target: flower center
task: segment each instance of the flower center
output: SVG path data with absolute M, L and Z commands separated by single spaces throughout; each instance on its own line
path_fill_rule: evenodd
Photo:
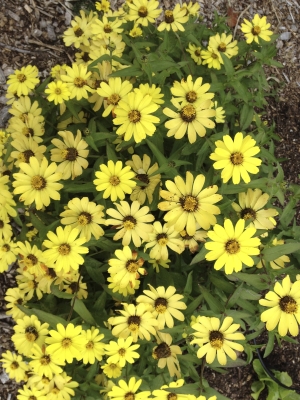
M 30 156 L 31 157 L 35 155 L 31 150 L 27 150 L 25 151 L 21 153 L 20 152 L 18 157 L 21 162 L 24 162 L 29 163 Z
M 75 36 L 78 37 L 82 36 L 84 32 L 83 31 L 81 28 L 77 27 L 74 29 Z
M 126 216 L 123 220 L 123 226 L 126 230 L 130 230 L 134 229 L 137 222 L 136 219 L 131 216 Z
M 109 182 L 112 186 L 116 186 L 120 184 L 120 179 L 116 176 L 114 175 L 110 177 Z
M 19 74 L 17 74 L 17 79 L 18 79 L 20 83 L 22 83 L 26 81 L 26 75 L 21 73 Z
M 221 52 L 225 52 L 226 50 L 226 44 L 222 42 L 221 42 L 218 47 L 218 50 Z
M 72 346 L 72 340 L 69 338 L 64 338 L 61 343 L 63 348 L 68 348 Z
M 48 365 L 51 361 L 51 359 L 49 355 L 43 355 L 45 356 L 41 357 L 40 361 L 41 365 Z
M 124 357 L 126 353 L 126 349 L 122 348 L 120 348 L 118 352 L 119 355 L 123 357 Z
M 196 197 L 189 195 L 186 196 L 181 198 L 180 199 L 179 201 L 183 210 L 189 212 L 196 212 L 199 206 L 198 200 Z
M 251 31 L 252 34 L 256 36 L 260 34 L 261 32 L 261 28 L 258 26 L 254 26 Z
M 59 246 L 58 251 L 60 254 L 64 256 L 64 255 L 68 255 L 71 251 L 71 246 L 69 244 L 65 243 Z
M 106 24 L 103 29 L 105 33 L 111 33 L 112 31 L 112 29 L 110 25 L 108 24 Z
M 80 225 L 84 226 L 90 224 L 92 220 L 92 218 L 91 214 L 90 214 L 86 212 L 82 212 L 78 217 L 78 221 Z
M 19 368 L 19 364 L 15 361 L 13 361 L 10 366 L 10 368 L 14 370 L 18 368 Z
M 201 55 L 201 51 L 198 49 L 196 49 L 194 53 L 197 57 L 200 57 Z
M 82 88 L 83 86 L 87 84 L 86 80 L 84 80 L 84 79 L 80 77 L 76 77 L 74 80 L 74 86 L 79 87 L 77 88 Z
M 224 339 L 224 335 L 219 331 L 211 331 L 209 334 L 209 338 L 210 344 L 214 349 L 219 350 L 222 348 Z
M 256 212 L 251 208 L 246 208 L 242 210 L 241 211 L 241 218 L 246 219 L 244 220 L 252 219 L 256 219 Z
M 128 329 L 132 332 L 134 332 L 138 331 L 141 320 L 139 316 L 130 316 L 127 321 L 128 325 Z
M 56 95 L 60 95 L 62 92 L 60 88 L 55 88 L 54 92 Z
M 135 123 L 139 122 L 141 118 L 141 115 L 139 111 L 137 110 L 133 110 L 128 113 L 128 117 L 130 122 Z
M 167 400 L 177 400 L 178 399 L 177 394 L 173 393 L 169 393 L 167 397 Z
M 161 246 L 165 246 L 168 242 L 168 237 L 165 233 L 161 233 L 156 236 L 156 239 L 159 245 Z
M 2 249 L 3 252 L 9 252 L 10 250 L 10 246 L 8 244 L 4 244 L 6 245 L 3 245 L 1 249 Z
M 139 180 L 144 183 L 148 185 L 150 182 L 150 180 L 147 174 L 138 174 L 137 173 L 136 178 Z
M 117 94 L 116 93 L 112 94 L 107 100 L 107 102 L 110 106 L 110 104 L 117 105 L 119 101 L 122 98 Z
M 284 312 L 288 314 L 292 314 L 297 312 L 298 308 L 297 302 L 290 296 L 284 296 L 284 297 L 280 299 L 279 303 L 280 309 Z
M 136 272 L 139 268 L 139 267 L 138 263 L 133 260 L 128 260 L 126 263 L 126 268 L 129 273 L 136 273 Z
M 36 341 L 39 336 L 37 331 L 35 327 L 33 326 L 28 326 L 25 330 L 25 334 L 26 338 L 29 342 L 33 342 Z
M 138 15 L 143 18 L 147 16 L 148 14 L 148 12 L 147 7 L 143 6 L 141 6 L 138 11 Z
M 193 236 L 189 236 L 186 231 L 187 230 L 184 230 L 180 232 L 181 237 L 185 240 L 190 240 L 194 237 Z
M 196 101 L 197 99 L 197 93 L 195 91 L 191 91 L 187 93 L 186 96 L 186 100 L 190 103 L 192 103 Z
M 22 133 L 25 135 L 23 136 L 30 137 L 34 136 L 34 130 L 31 128 L 26 127 L 22 129 Z
M 170 24 L 174 22 L 174 18 L 173 13 L 171 10 L 166 10 L 165 13 L 165 21 L 166 23 L 170 23 Z
M 166 358 L 170 357 L 171 355 L 171 351 L 169 346 L 167 343 L 163 342 L 156 347 L 153 352 L 153 358 L 157 359 Z
M 240 249 L 240 245 L 239 242 L 234 239 L 227 241 L 225 245 L 225 250 L 230 254 L 234 254 L 238 253 Z
M 193 105 L 189 104 L 185 106 L 184 106 L 180 112 L 180 117 L 181 115 L 182 120 L 188 123 L 192 122 L 196 117 L 196 111 Z
M 218 59 L 218 55 L 212 52 L 211 54 L 211 58 L 216 59 Z
M 4 226 L 4 224 L 3 220 L 0 220 L 0 228 L 1 230 Z
M 242 164 L 244 159 L 243 154 L 239 152 L 234 152 L 236 153 L 232 153 L 230 157 L 230 160 L 233 165 L 240 165 Z
M 91 341 L 90 341 L 86 344 L 86 348 L 89 349 L 93 349 L 94 347 L 94 343 Z
M 135 398 L 135 394 L 131 392 L 129 392 L 125 394 L 125 400 L 134 400 Z
M 26 267 L 32 267 L 32 266 L 37 264 L 38 260 L 33 254 L 29 254 L 24 260 L 24 263 Z
M 155 301 L 154 306 L 156 311 L 160 314 L 162 314 L 166 312 L 168 303 L 166 299 L 164 298 L 157 298 Z
M 33 189 L 37 190 L 41 190 L 45 188 L 47 183 L 45 179 L 41 176 L 35 175 L 37 176 L 33 176 L 31 180 L 31 185 Z
M 66 160 L 70 161 L 74 161 L 76 160 L 78 156 L 78 152 L 76 148 L 67 148 L 63 150 L 62 151 L 62 157 Z

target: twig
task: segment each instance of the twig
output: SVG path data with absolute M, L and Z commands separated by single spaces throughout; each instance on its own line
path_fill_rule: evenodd
M 39 51 L 32 51 L 20 49 L 16 47 L 11 46 L 7 44 L 0 42 L 0 46 L 3 47 L 8 48 L 10 50 L 16 51 L 21 53 L 30 54 L 36 53 Z
M 273 1 L 274 0 L 270 0 L 271 2 L 272 8 L 274 12 L 279 23 L 280 25 L 281 23 L 281 22 L 277 14 L 276 9 L 274 6 Z
M 61 49 L 60 49 L 57 47 L 50 45 L 44 43 L 40 41 L 34 40 L 29 39 L 28 42 L 29 43 L 36 44 L 40 46 L 46 47 L 59 52 L 61 53 L 65 51 Z
M 233 40 L 235 37 L 238 26 L 239 21 L 241 18 L 243 14 L 245 14 L 246 11 L 250 8 L 252 4 L 249 4 L 241 13 L 238 17 L 234 31 L 233 36 Z

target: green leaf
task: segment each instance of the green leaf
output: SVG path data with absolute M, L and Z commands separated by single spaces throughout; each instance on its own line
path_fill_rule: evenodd
M 284 255 L 292 253 L 297 251 L 300 250 L 300 243 L 295 241 L 294 242 L 290 242 L 282 245 L 274 246 L 270 248 L 264 248 L 262 256 L 265 261 L 272 261 Z
M 93 149 L 97 152 L 99 152 L 97 147 L 92 136 L 88 136 L 84 138 L 87 144 Z
M 204 296 L 201 294 L 189 304 L 186 309 L 185 314 L 188 315 L 192 314 L 193 312 L 199 305 L 202 301 Z
M 269 331 L 268 334 L 268 340 L 263 357 L 265 358 L 266 357 L 273 351 L 274 345 L 275 335 L 275 331 Z
M 261 294 L 255 292 L 249 289 L 244 288 L 244 289 L 241 294 L 241 298 L 247 300 L 259 300 L 261 298 Z
M 83 320 L 91 325 L 96 326 L 97 324 L 94 318 L 85 305 L 82 300 L 76 298 L 74 304 L 74 309 L 76 312 Z
M 214 296 L 203 286 L 199 285 L 200 287 L 201 293 L 202 293 L 205 300 L 209 306 L 211 310 L 218 314 L 222 312 L 224 308 L 222 304 L 217 300 L 215 296 Z
M 228 301 L 227 306 L 229 309 L 234 305 L 235 305 L 239 298 L 240 298 L 241 294 L 244 289 L 243 290 L 244 283 L 242 282 L 237 288 L 235 291 L 231 296 Z
M 223 61 L 226 73 L 226 75 L 230 78 L 234 75 L 235 71 L 233 65 L 231 61 L 226 55 L 221 52 L 221 54 L 220 52 Z
M 30 315 L 35 315 L 41 322 L 45 322 L 49 324 L 52 328 L 56 329 L 57 325 L 57 324 L 61 323 L 63 326 L 67 326 L 67 321 L 62 318 L 52 314 L 43 311 L 35 308 L 30 309 L 20 305 L 17 307 L 27 315 L 32 316 Z
M 257 289 L 259 290 L 263 290 L 269 287 L 269 279 L 267 275 L 265 274 L 254 274 L 239 272 L 240 273 L 235 273 L 228 275 L 228 279 L 230 279 L 230 276 L 231 276 L 237 279 L 245 282 L 251 285 Z
M 193 259 L 190 264 L 191 265 L 198 263 L 204 260 L 205 259 L 205 255 L 209 252 L 208 251 L 205 247 L 206 246 L 203 246 L 200 251 Z
M 245 130 L 248 128 L 251 123 L 253 119 L 254 111 L 253 107 L 248 105 L 249 104 L 245 103 L 242 108 L 240 116 L 240 122 L 241 130 Z
M 234 289 L 234 285 L 228 282 L 218 274 L 218 275 L 213 274 L 215 273 L 211 273 L 209 276 L 211 281 L 214 286 L 220 289 L 226 293 L 233 293 Z
M 184 296 L 186 296 L 190 294 L 192 290 L 193 276 L 192 278 L 193 271 L 191 271 L 188 276 L 186 284 L 184 290 Z
M 134 66 L 130 67 L 128 67 L 114 72 L 109 75 L 111 77 L 122 77 L 135 76 L 137 77 L 143 75 L 144 73 L 141 69 Z
M 95 186 L 92 182 L 84 183 L 75 183 L 69 182 L 67 186 L 65 187 L 64 188 L 64 192 L 71 193 L 91 193 L 95 191 Z
M 168 160 L 165 157 L 152 142 L 148 139 L 146 139 L 147 144 L 152 152 L 156 158 L 160 167 L 161 166 L 164 164 L 167 164 Z
M 263 391 L 265 387 L 265 383 L 261 381 L 256 381 L 251 385 L 251 389 L 252 391 L 251 396 L 254 398 L 252 399 L 258 400 L 261 392 Z
M 55 285 L 53 282 L 51 285 L 51 293 L 55 295 L 56 297 L 66 299 L 71 299 L 73 296 L 73 294 L 68 293 L 60 291 L 58 285 Z

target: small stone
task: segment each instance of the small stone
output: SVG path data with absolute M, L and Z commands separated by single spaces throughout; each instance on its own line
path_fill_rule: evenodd
M 284 41 L 288 41 L 291 37 L 291 32 L 284 32 L 280 35 L 279 39 L 280 39 Z
M 294 32 L 297 32 L 298 28 L 296 25 L 292 25 L 290 29 Z
M 41 36 L 43 32 L 42 31 L 38 29 L 34 29 L 33 34 L 34 37 L 38 37 L 37 38 Z
M 282 40 L 278 40 L 276 44 L 276 48 L 279 49 L 281 49 L 283 46 L 283 41 Z
M 51 41 L 55 41 L 56 39 L 56 35 L 54 29 L 52 25 L 48 25 L 47 28 L 47 32 L 48 36 Z

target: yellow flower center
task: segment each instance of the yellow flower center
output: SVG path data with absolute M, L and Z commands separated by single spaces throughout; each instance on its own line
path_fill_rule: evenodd
M 129 393 L 126 393 L 124 398 L 126 399 L 124 400 L 134 400 L 135 398 L 135 394 L 131 392 L 127 392 Z
M 226 44 L 222 42 L 221 42 L 218 47 L 218 50 L 221 52 L 225 52 L 226 50 Z
M 139 111 L 137 110 L 133 110 L 128 113 L 128 117 L 130 122 L 135 123 L 139 122 L 141 118 L 141 115 Z
M 259 35 L 261 32 L 261 28 L 258 26 L 254 26 L 251 31 L 251 33 L 255 36 Z
M 158 312 L 160 314 L 164 314 L 166 312 L 168 303 L 166 299 L 164 298 L 157 298 L 155 301 L 154 305 L 156 312 Z
M 193 196 L 189 195 L 186 196 L 181 198 L 180 197 L 179 201 L 183 210 L 189 212 L 193 212 L 197 211 L 198 207 L 199 207 L 199 203 L 197 198 Z
M 34 135 L 34 130 L 32 128 L 24 127 L 22 130 L 22 134 L 28 138 L 29 137 L 35 136 Z
M 224 335 L 219 331 L 211 331 L 209 334 L 209 338 L 210 344 L 214 349 L 219 350 L 222 348 L 224 339 Z
M 18 368 L 19 368 L 19 364 L 15 361 L 13 361 L 10 366 L 11 369 L 14 370 Z
M 76 160 L 78 156 L 78 152 L 76 148 L 67 148 L 63 150 L 62 150 L 61 154 L 62 158 L 63 158 L 68 161 L 72 161 L 71 162 Z
M 41 176 L 35 175 L 37 176 L 33 176 L 31 180 L 31 185 L 33 189 L 37 190 L 41 190 L 45 188 L 47 183 L 45 179 Z
M 26 258 L 23 259 L 25 260 L 23 260 L 26 267 L 31 267 L 37 264 L 38 260 L 33 254 L 29 254 Z
M 186 100 L 190 103 L 192 103 L 196 101 L 197 99 L 197 93 L 195 91 L 191 91 L 187 93 L 186 96 Z
M 255 210 L 254 210 L 251 208 L 246 208 L 242 210 L 241 211 L 241 218 L 245 219 L 246 220 L 252 219 L 256 219 L 256 214 Z
M 52 394 L 56 395 L 60 393 L 60 390 L 56 387 L 54 387 L 51 391 L 50 393 L 54 393 Z
M 128 260 L 126 263 L 126 268 L 129 273 L 136 273 L 137 270 L 138 272 L 139 267 L 138 263 L 133 260 Z
M 92 220 L 92 217 L 90 213 L 85 212 L 81 212 L 81 213 L 78 217 L 78 223 L 83 226 L 90 224 Z
M 125 218 L 124 216 L 123 222 L 123 226 L 125 229 L 126 230 L 130 230 L 134 229 L 137 222 L 136 219 L 131 216 L 126 216 Z
M 139 316 L 130 316 L 127 321 L 128 327 L 128 329 L 132 332 L 134 332 L 138 331 L 141 320 Z
M 35 327 L 33 326 L 29 326 L 25 329 L 25 333 L 26 339 L 30 342 L 34 342 L 39 336 L 37 331 Z
M 89 341 L 86 345 L 86 348 L 89 349 L 93 349 L 94 348 L 94 344 L 93 341 Z
M 298 305 L 294 298 L 293 298 L 290 296 L 284 296 L 284 297 L 280 299 L 279 303 L 280 309 L 284 312 L 288 314 L 292 314 L 297 313 L 298 307 Z
M 64 256 L 64 255 L 68 255 L 71 251 L 71 246 L 69 244 L 65 243 L 59 246 L 58 251 L 60 254 Z
M 171 10 L 166 10 L 165 13 L 165 21 L 166 23 L 170 23 L 170 24 L 174 22 L 174 18 L 173 13 Z
M 51 361 L 51 359 L 49 355 L 45 355 L 41 357 L 40 361 L 41 365 L 48 365 Z
M 57 95 L 61 95 L 62 92 L 60 88 L 55 88 L 54 93 Z
M 168 242 L 168 237 L 165 233 L 161 233 L 156 236 L 156 239 L 159 245 L 161 246 L 165 246 Z
M 181 117 L 183 121 L 189 123 L 193 121 L 196 117 L 196 111 L 193 105 L 189 104 L 185 106 L 184 106 L 180 112 L 179 112 Z
M 118 352 L 120 356 L 123 356 L 121 357 L 125 356 L 126 352 L 126 349 L 122 348 L 120 348 Z
M 112 31 L 111 25 L 107 24 L 106 24 L 103 29 L 105 33 L 111 33 Z
M 230 157 L 230 160 L 233 165 L 241 165 L 243 162 L 244 158 L 243 154 L 239 152 L 234 152 L 236 153 L 232 153 Z
M 112 186 L 116 186 L 120 184 L 120 180 L 119 177 L 118 177 L 114 175 L 110 177 L 109 182 Z
M 167 358 L 171 356 L 171 351 L 169 346 L 167 343 L 163 342 L 164 343 L 160 343 L 154 350 L 152 356 L 156 359 Z
M 239 252 L 240 250 L 240 246 L 239 242 L 234 239 L 227 241 L 225 245 L 225 250 L 230 254 L 235 254 Z
M 117 105 L 119 101 L 122 98 L 117 94 L 116 93 L 112 94 L 107 100 L 107 102 L 110 106 L 110 104 Z
M 19 73 L 21 74 L 17 74 L 17 78 L 20 83 L 22 83 L 26 81 L 26 79 L 27 79 L 25 74 Z
M 2 246 L 2 251 L 5 252 L 9 252 L 10 250 L 10 246 L 7 244 L 6 244 Z
M 68 348 L 72 346 L 72 340 L 69 338 L 64 338 L 61 343 L 62 347 L 64 348 Z
M 86 80 L 84 80 L 84 79 L 80 77 L 76 77 L 74 80 L 74 86 L 77 86 L 75 87 L 81 88 L 87 84 Z
M 30 157 L 34 156 L 35 154 L 30 150 L 25 150 L 24 152 L 20 152 L 18 156 L 18 159 L 22 162 L 24 162 L 29 163 Z
M 79 28 L 78 26 L 74 28 L 74 32 L 76 37 L 78 37 L 82 36 L 84 32 L 83 31 L 80 27 Z
M 211 54 L 211 58 L 214 59 L 218 59 L 218 55 L 212 52 Z
M 140 17 L 142 17 L 143 18 L 147 16 L 148 14 L 148 12 L 147 7 L 143 6 L 141 6 L 138 11 L 139 18 Z

